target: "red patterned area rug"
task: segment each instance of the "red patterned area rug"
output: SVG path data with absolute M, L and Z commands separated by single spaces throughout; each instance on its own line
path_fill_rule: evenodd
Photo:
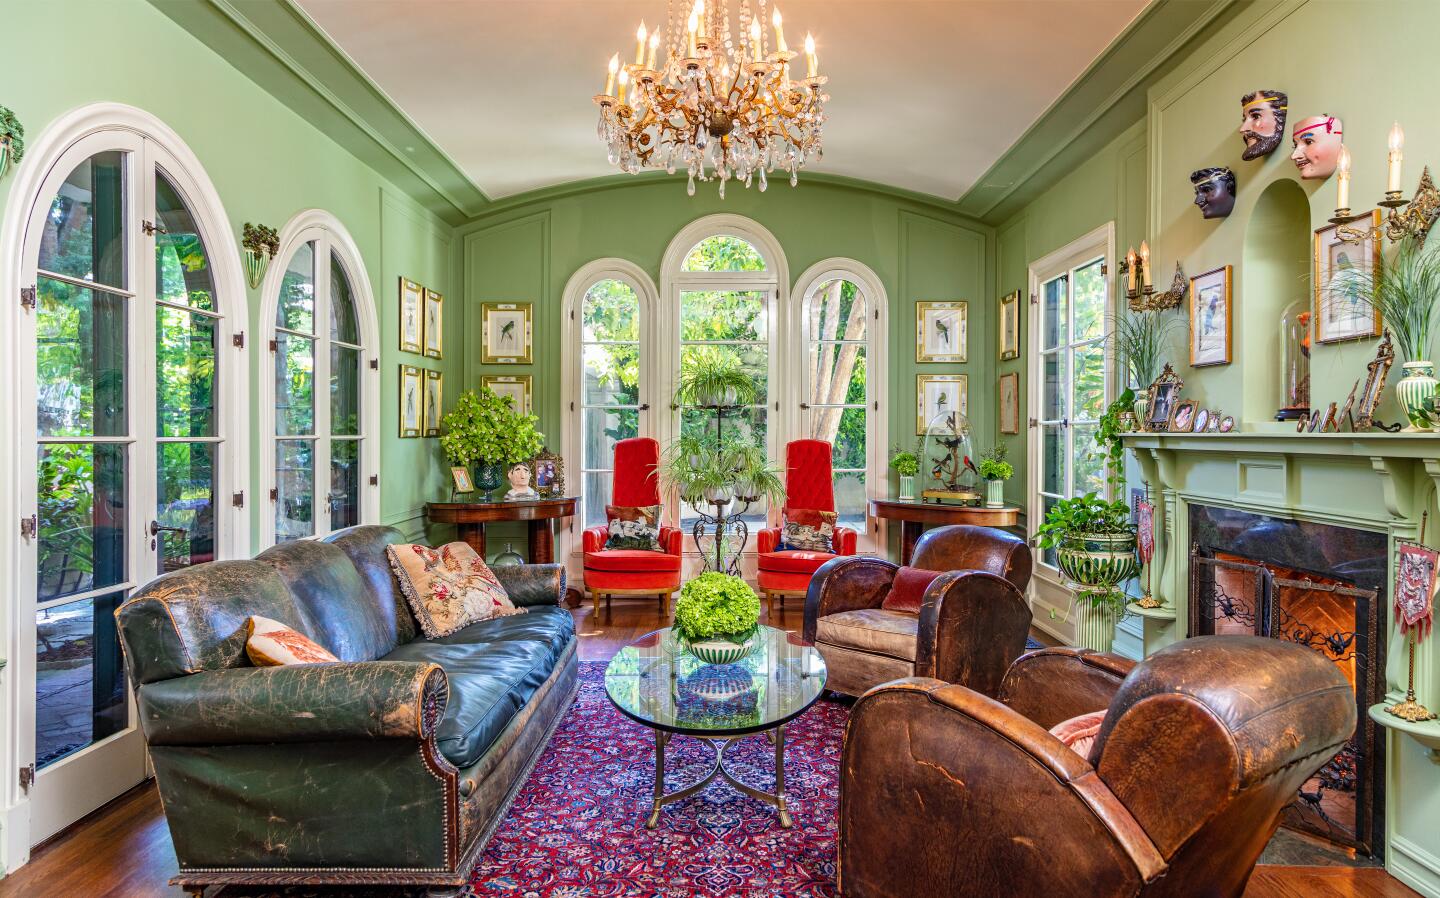
M 579 694 L 489 844 L 469 886 L 477 898 L 608 898 L 612 896 L 789 898 L 795 896 L 830 898 L 835 895 L 836 835 L 839 758 L 848 705 L 822 699 L 787 728 L 786 790 L 796 825 L 791 831 L 780 828 L 774 807 L 742 795 L 718 779 L 687 800 L 665 806 L 657 830 L 645 829 L 653 795 L 654 739 L 652 731 L 623 717 L 609 702 L 603 686 L 604 663 L 582 663 Z M 726 751 L 726 765 L 741 781 L 766 791 L 774 790 L 773 749 L 761 734 L 738 741 Z M 678 736 L 667 748 L 667 791 L 675 791 L 705 776 L 714 751 L 696 740 Z

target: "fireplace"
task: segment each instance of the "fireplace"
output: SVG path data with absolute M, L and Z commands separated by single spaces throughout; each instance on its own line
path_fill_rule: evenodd
M 1304 785 L 1282 819 L 1283 825 L 1363 854 L 1384 855 L 1384 737 L 1366 712 L 1369 706 L 1384 699 L 1385 671 L 1387 535 L 1338 525 L 1283 519 L 1224 507 L 1190 504 L 1189 515 L 1191 545 L 1188 599 L 1189 635 L 1250 634 L 1301 643 L 1334 662 L 1355 689 L 1358 728 L 1346 747 Z

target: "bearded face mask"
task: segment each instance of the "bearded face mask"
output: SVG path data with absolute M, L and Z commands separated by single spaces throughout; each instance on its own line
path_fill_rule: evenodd
M 1259 90 L 1242 96 L 1242 122 L 1237 130 L 1246 146 L 1241 158 L 1248 161 L 1268 155 L 1278 148 L 1284 136 L 1289 97 L 1283 92 L 1270 90 Z

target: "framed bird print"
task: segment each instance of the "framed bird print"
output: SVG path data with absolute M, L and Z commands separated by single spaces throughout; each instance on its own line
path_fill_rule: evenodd
M 426 288 L 424 292 L 423 315 L 423 341 L 424 355 L 430 358 L 438 359 L 442 358 L 443 336 L 443 295 L 436 291 Z
M 967 361 L 967 343 L 968 303 L 964 301 L 943 302 L 939 301 L 917 301 L 916 306 L 916 325 L 917 331 L 916 362 L 921 363 L 963 363 Z
M 422 312 L 424 288 L 417 283 L 402 277 L 399 280 L 399 325 L 400 329 L 399 346 L 400 351 L 418 353 L 422 353 Z
M 532 375 L 483 375 L 481 379 L 482 386 L 490 390 L 510 402 L 513 409 L 523 414 L 531 414 L 533 405 L 532 397 L 533 385 Z
M 963 374 L 923 375 L 917 375 L 917 416 L 916 435 L 923 435 L 931 421 L 943 414 L 957 411 L 963 415 L 968 414 L 968 377 Z
M 532 325 L 533 303 L 484 302 L 481 307 L 482 349 L 481 364 L 532 364 Z
M 1000 304 L 1000 361 L 1011 360 L 1019 357 L 1019 305 L 1020 291 L 1016 290 L 1002 297 Z
M 440 423 L 443 406 L 442 395 L 443 373 L 437 370 L 425 369 L 423 373 L 424 380 L 423 391 L 422 436 L 435 437 L 440 435 Z
M 399 437 L 404 438 L 420 438 L 423 425 L 422 401 L 423 384 L 421 371 L 417 366 L 399 365 Z

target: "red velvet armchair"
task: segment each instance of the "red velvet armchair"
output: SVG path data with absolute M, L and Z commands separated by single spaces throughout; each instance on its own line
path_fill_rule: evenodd
M 826 562 L 838 556 L 855 555 L 858 535 L 852 528 L 836 526 L 834 533 L 834 551 L 830 553 L 779 549 L 783 533 L 781 528 L 760 529 L 757 538 L 758 562 L 758 584 L 766 599 L 768 608 L 773 611 L 774 598 L 779 597 L 783 611 L 785 596 L 806 596 L 812 575 Z M 788 508 L 835 512 L 831 443 L 822 440 L 804 439 L 788 443 L 786 449 L 786 504 Z
M 602 595 L 609 606 L 610 597 L 618 595 L 655 595 L 659 597 L 662 614 L 668 615 L 670 597 L 680 587 L 683 537 L 679 529 L 661 526 L 659 538 L 663 551 L 604 549 L 608 534 L 608 527 L 598 525 L 583 532 L 584 567 L 584 587 L 593 597 L 597 614 Z M 611 504 L 617 506 L 644 507 L 661 504 L 658 476 L 659 445 L 653 438 L 632 438 L 617 442 L 614 449 L 613 487 Z

